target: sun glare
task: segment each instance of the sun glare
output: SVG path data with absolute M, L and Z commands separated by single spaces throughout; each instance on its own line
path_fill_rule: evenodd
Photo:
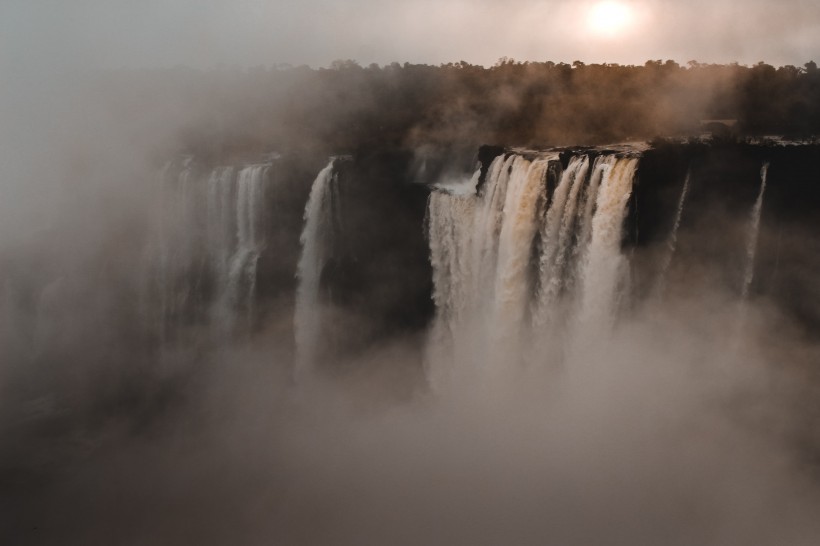
M 630 27 L 634 17 L 630 6 L 622 2 L 608 0 L 594 4 L 587 17 L 588 28 L 594 35 L 609 38 L 620 36 Z

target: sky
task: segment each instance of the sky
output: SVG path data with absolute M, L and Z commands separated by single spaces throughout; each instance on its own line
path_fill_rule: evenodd
M 473 64 L 493 65 L 500 57 L 537 61 L 643 64 L 647 59 L 751 64 L 761 61 L 776 65 L 792 64 L 800 66 L 810 60 L 820 61 L 820 2 L 813 0 L 609 0 L 609 8 L 601 8 L 601 0 L 279 0 L 144 0 L 137 2 L 118 0 L 3 0 L 0 4 L 0 68 L 8 72 L 114 68 L 147 68 L 185 65 L 201 69 L 222 65 L 248 67 L 281 63 L 327 67 L 334 59 L 352 59 L 362 64 L 400 62 L 437 64 L 464 60 Z

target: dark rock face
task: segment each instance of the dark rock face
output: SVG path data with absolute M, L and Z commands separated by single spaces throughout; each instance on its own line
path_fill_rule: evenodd
M 625 244 L 641 248 L 662 246 L 670 235 L 677 205 L 688 172 L 690 177 L 689 190 L 685 200 L 671 275 L 680 283 L 710 276 L 733 292 L 741 286 L 747 259 L 747 241 L 752 209 L 761 189 L 761 169 L 765 162 L 769 164 L 750 296 L 769 298 L 808 328 L 820 327 L 820 298 L 814 285 L 820 266 L 816 235 L 820 226 L 820 145 L 781 146 L 734 143 L 696 144 L 688 145 L 658 142 L 644 154 L 639 166 L 638 181 L 630 206 Z
M 350 161 L 336 163 L 339 177 L 341 224 L 333 254 L 322 275 L 323 296 L 331 302 L 346 323 L 337 323 L 330 333 L 335 349 L 342 353 L 359 350 L 386 338 L 423 331 L 432 317 L 432 275 L 424 226 L 428 189 L 410 178 L 411 153 L 396 150 L 374 152 L 355 157 Z
M 763 163 L 769 163 L 764 211 L 784 220 L 808 221 L 820 205 L 820 145 L 792 146 L 771 146 L 728 143 L 706 144 L 680 144 L 659 142 L 643 154 L 639 167 L 639 180 L 630 212 L 634 217 L 630 219 L 628 240 L 638 245 L 651 244 L 664 236 L 674 218 L 673 212 L 687 172 L 691 172 L 690 192 L 687 198 L 689 208 L 696 211 L 719 201 L 727 214 L 741 214 L 749 210 L 757 197 L 761 182 L 760 173 Z

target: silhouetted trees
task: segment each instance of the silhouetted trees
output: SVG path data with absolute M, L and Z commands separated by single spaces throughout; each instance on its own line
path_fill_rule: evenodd
M 489 68 L 461 61 L 437 66 L 395 63 L 363 67 L 352 60 L 337 60 L 327 68 L 279 66 L 199 71 L 180 67 L 166 70 L 110 72 L 100 76 L 107 87 L 119 89 L 118 107 L 133 109 L 169 108 L 181 123 L 176 146 L 200 153 L 221 155 L 308 146 L 333 153 L 344 153 L 379 144 L 404 147 L 461 142 L 467 147 L 489 142 L 526 146 L 588 144 L 680 134 L 698 134 L 703 119 L 737 119 L 740 135 L 778 134 L 804 138 L 820 134 L 820 72 L 812 60 L 802 67 L 788 66 L 776 68 L 761 62 L 753 66 L 704 64 L 693 60 L 682 66 L 673 61 L 649 60 L 642 66 L 582 63 L 520 62 L 505 57 Z

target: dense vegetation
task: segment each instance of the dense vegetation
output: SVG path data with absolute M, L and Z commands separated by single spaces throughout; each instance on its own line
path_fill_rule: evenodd
M 375 143 L 408 146 L 461 142 L 469 146 L 490 142 L 527 146 L 595 143 L 650 138 L 658 135 L 697 134 L 702 130 L 701 119 L 738 119 L 738 135 L 780 134 L 803 139 L 820 134 L 820 71 L 815 63 L 777 68 L 761 62 L 753 66 L 702 64 L 691 60 L 685 67 L 671 61 L 649 61 L 641 66 L 516 61 L 504 58 L 490 68 L 459 62 L 438 66 L 402 64 L 359 66 L 355 61 L 336 61 L 328 68 L 279 66 L 201 71 L 180 67 L 166 70 L 110 72 L 102 76 L 107 88 L 116 90 L 117 110 L 136 112 L 166 108 L 179 118 L 176 146 L 192 151 L 224 154 L 310 146 L 331 152 L 352 152 Z

